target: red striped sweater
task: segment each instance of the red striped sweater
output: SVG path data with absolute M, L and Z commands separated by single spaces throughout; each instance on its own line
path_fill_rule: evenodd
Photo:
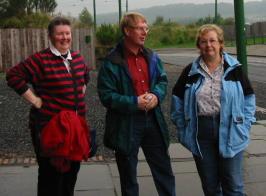
M 30 84 L 34 90 L 35 94 L 41 98 L 43 102 L 41 109 L 31 108 L 30 117 L 30 127 L 32 130 L 36 129 L 36 124 L 40 128 L 44 127 L 51 118 L 51 117 L 63 110 L 77 110 L 78 114 L 85 117 L 85 111 L 86 109 L 84 100 L 85 96 L 82 90 L 84 85 L 88 84 L 89 78 L 89 72 L 88 67 L 85 65 L 83 57 L 79 53 L 71 51 L 72 59 L 70 65 L 72 71 L 74 72 L 69 73 L 66 68 L 62 58 L 53 54 L 49 48 L 36 53 L 17 65 L 8 70 L 6 78 L 8 85 L 16 91 L 20 95 L 24 93 L 28 90 Z M 74 81 L 77 85 L 77 108 L 75 104 Z

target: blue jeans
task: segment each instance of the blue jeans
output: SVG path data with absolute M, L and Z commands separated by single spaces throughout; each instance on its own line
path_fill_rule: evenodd
M 198 139 L 201 151 L 203 158 L 195 156 L 194 157 L 199 175 L 201 179 L 203 189 L 205 196 L 244 196 L 243 190 L 242 167 L 242 162 L 243 152 L 238 153 L 238 154 L 231 158 L 223 158 L 219 153 L 218 140 L 219 134 L 219 116 L 212 117 L 199 117 L 198 132 Z
M 133 149 L 129 156 L 116 152 L 116 160 L 120 176 L 120 180 L 122 196 L 139 196 L 139 189 L 137 179 L 137 168 L 139 147 L 142 147 L 145 157 L 150 168 L 157 191 L 160 196 L 175 196 L 175 179 L 172 171 L 169 154 L 164 142 L 155 118 L 154 118 L 153 114 L 148 115 L 142 114 L 137 114 L 134 119 L 134 126 Z

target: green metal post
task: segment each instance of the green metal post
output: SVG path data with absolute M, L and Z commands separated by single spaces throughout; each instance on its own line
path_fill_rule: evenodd
M 236 35 L 235 33 L 236 38 L 237 54 L 237 58 L 243 66 L 244 71 L 247 73 L 248 71 L 247 63 L 246 48 L 246 44 L 245 39 L 246 41 L 245 34 L 245 24 L 244 11 L 244 7 L 243 0 L 234 0 L 235 21 L 235 25 Z
M 216 25 L 217 23 L 218 17 L 218 13 L 217 9 L 218 11 L 217 6 L 217 0 L 215 0 L 215 21 L 214 21 Z
M 119 24 L 122 16 L 122 14 L 121 1 L 122 0 L 118 0 L 119 6 Z
M 94 30 L 96 33 L 96 28 L 97 24 L 96 21 L 96 5 L 95 0 L 93 0 L 93 4 L 94 16 Z
M 126 12 L 128 12 L 128 0 L 126 0 Z

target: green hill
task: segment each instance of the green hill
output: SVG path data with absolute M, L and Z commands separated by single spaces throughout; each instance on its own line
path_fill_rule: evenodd
M 162 16 L 165 21 L 174 21 L 179 23 L 184 24 L 196 21 L 200 18 L 208 16 L 214 16 L 214 3 L 202 4 L 182 3 L 184 4 L 174 4 L 162 6 L 156 6 L 148 8 L 136 10 L 129 10 L 132 11 L 137 11 L 143 13 L 147 17 L 149 22 L 152 23 L 154 22 L 157 16 Z M 251 23 L 259 21 L 266 21 L 266 0 L 262 1 L 258 1 L 250 2 L 245 3 L 245 17 L 246 22 Z M 218 13 L 224 18 L 230 17 L 234 17 L 234 7 L 233 3 L 218 3 Z M 109 14 L 103 14 L 97 16 L 97 24 L 108 23 L 118 23 L 118 13 L 111 13 Z

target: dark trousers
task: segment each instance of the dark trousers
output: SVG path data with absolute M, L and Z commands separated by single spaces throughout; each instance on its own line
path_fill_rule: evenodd
M 133 145 L 133 149 L 131 153 L 127 156 L 116 151 L 116 160 L 120 176 L 120 180 L 122 196 L 139 196 L 139 189 L 137 179 L 137 168 L 139 147 L 142 147 L 145 156 L 148 164 L 150 168 L 157 191 L 160 196 L 175 196 L 175 179 L 172 171 L 169 154 L 164 142 L 158 126 L 153 114 L 148 115 L 142 114 L 137 114 L 134 119 L 134 135 L 132 139 Z
M 62 173 L 56 170 L 56 169 L 52 164 L 51 166 L 50 158 L 41 157 L 40 154 L 40 139 L 39 141 L 40 136 L 39 134 L 42 127 L 38 124 L 40 123 L 36 123 L 35 127 L 36 128 L 31 130 L 31 135 L 34 148 L 39 167 L 38 172 L 37 196 L 73 196 L 78 173 L 80 168 L 80 162 L 71 162 L 70 169 L 68 172 Z
M 49 158 L 45 158 L 41 157 L 42 158 L 38 158 L 39 169 L 38 172 L 38 196 L 73 196 L 74 194 L 74 188 L 76 183 L 77 177 L 78 172 L 80 168 L 80 162 L 73 162 L 72 161 L 70 170 L 68 172 L 62 173 L 57 171 L 54 166 L 51 165 L 50 160 Z
M 218 145 L 219 139 L 219 116 L 215 116 L 213 117 L 199 117 L 198 134 L 198 139 L 201 151 L 203 158 L 195 156 L 194 157 L 198 172 L 201 179 L 203 189 L 205 196 L 244 196 L 243 190 L 242 167 L 242 162 L 243 152 L 238 153 L 238 154 L 231 158 L 223 158 L 219 153 L 219 149 Z

